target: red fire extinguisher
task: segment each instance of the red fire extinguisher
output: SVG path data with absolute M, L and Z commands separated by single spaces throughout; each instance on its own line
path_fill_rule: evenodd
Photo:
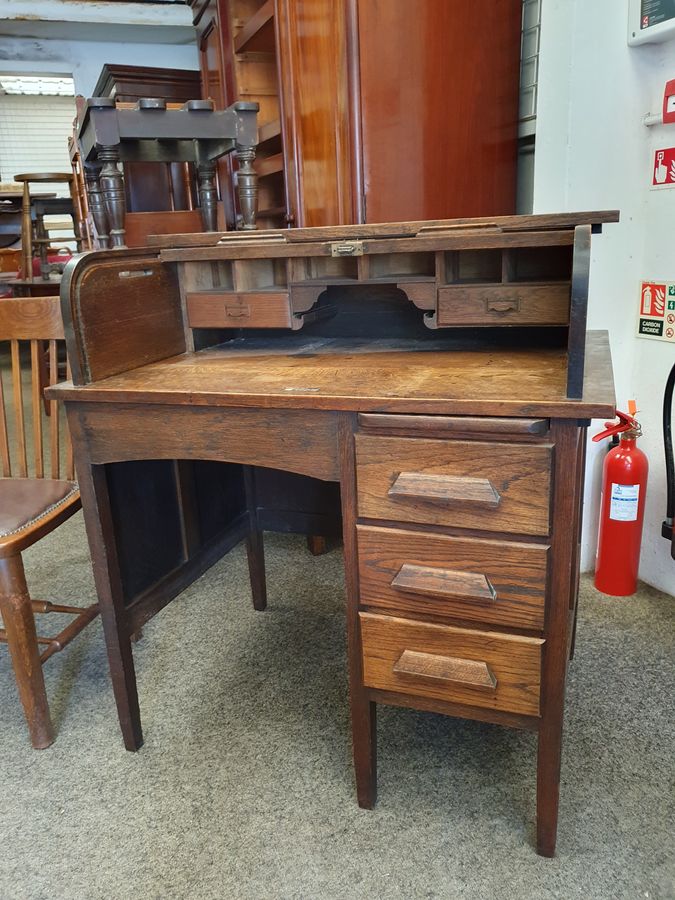
M 628 596 L 636 592 L 648 473 L 648 461 L 646 456 L 636 445 L 636 439 L 642 435 L 641 427 L 633 416 L 617 410 L 618 423 L 605 422 L 606 429 L 592 437 L 594 442 L 600 441 L 612 435 L 619 435 L 619 444 L 607 453 L 603 467 L 603 480 L 598 547 L 596 560 L 595 587 L 603 593 L 614 596 Z M 631 413 L 636 412 L 631 402 Z

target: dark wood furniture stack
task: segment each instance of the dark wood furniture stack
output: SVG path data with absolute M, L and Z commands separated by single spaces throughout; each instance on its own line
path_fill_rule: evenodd
M 0 371 L 0 552 L 0 642 L 8 644 L 20 699 L 23 706 L 33 747 L 39 750 L 50 745 L 54 738 L 42 669 L 43 663 L 66 646 L 99 613 L 96 603 L 85 608 L 67 606 L 31 598 L 26 582 L 21 553 L 80 510 L 80 495 L 74 476 L 72 449 L 56 401 L 49 401 L 49 444 L 45 446 L 43 430 L 42 345 L 47 344 L 51 385 L 58 381 L 59 346 L 63 344 L 63 329 L 58 296 L 4 299 L 0 303 L 0 343 L 9 343 L 10 361 L 7 385 L 3 385 L 4 373 Z M 60 633 L 52 637 L 39 637 L 36 632 L 35 613 L 65 613 L 75 617 Z M 30 403 L 25 402 L 21 350 L 24 343 L 30 346 Z
M 179 108 L 172 107 L 164 99 L 145 98 L 130 107 L 109 98 L 89 98 L 78 116 L 77 141 L 80 159 L 84 169 L 88 200 L 100 246 L 118 249 L 126 246 L 126 190 L 120 162 L 180 163 L 193 165 L 197 170 L 202 223 L 205 230 L 215 230 L 217 224 L 215 170 L 217 160 L 229 153 L 235 152 L 241 163 L 237 188 L 241 212 L 240 228 L 254 230 L 257 198 L 256 177 L 250 164 L 255 155 L 257 136 L 256 116 L 258 108 L 256 103 L 236 103 L 222 111 L 216 111 L 211 100 L 190 100 Z
M 199 71 L 110 64 L 105 64 L 102 69 L 91 96 L 113 98 L 117 103 L 134 104 L 147 97 L 162 99 L 169 104 L 181 105 L 192 99 L 201 97 Z M 163 165 L 149 162 L 124 162 L 123 167 L 127 213 L 188 212 L 195 210 L 197 198 L 193 185 L 194 173 L 185 171 L 188 164 L 176 162 Z M 190 217 L 178 217 L 178 227 L 173 227 L 173 233 L 193 229 L 180 227 L 180 222 L 188 222 Z M 193 230 L 201 230 L 200 226 Z
M 237 100 L 251 100 L 260 104 L 260 132 L 256 167 L 260 181 L 259 227 L 310 226 L 464 216 L 504 215 L 515 212 L 516 152 L 522 7 L 520 0 L 475 0 L 465 3 L 440 0 L 261 0 L 190 0 L 199 43 L 203 97 L 211 97 L 220 109 Z M 226 160 L 220 168 L 226 218 L 230 226 L 236 220 L 231 163 Z
M 591 231 L 619 217 L 614 213 L 576 214 L 156 238 L 156 250 L 90 254 L 69 268 L 62 300 L 74 381 L 50 392 L 66 402 L 120 721 L 126 747 L 135 751 L 142 741 L 130 635 L 229 548 L 246 537 L 254 606 L 266 606 L 262 529 L 291 527 L 282 507 L 261 509 L 259 478 L 283 470 L 339 489 L 345 560 L 350 699 L 358 802 L 371 808 L 376 792 L 375 711 L 382 702 L 529 729 L 538 734 L 537 849 L 552 856 L 556 837 L 565 677 L 574 644 L 585 433 L 589 418 L 614 415 L 614 400 L 607 334 L 584 330 Z

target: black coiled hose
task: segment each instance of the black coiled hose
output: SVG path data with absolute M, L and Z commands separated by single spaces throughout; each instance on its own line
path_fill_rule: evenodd
M 672 527 L 675 514 L 675 465 L 673 453 L 672 420 L 672 412 L 673 396 L 675 385 L 675 365 L 673 365 L 666 383 L 663 407 L 663 428 L 665 452 L 667 493 L 666 506 L 666 525 L 670 526 L 672 538 Z

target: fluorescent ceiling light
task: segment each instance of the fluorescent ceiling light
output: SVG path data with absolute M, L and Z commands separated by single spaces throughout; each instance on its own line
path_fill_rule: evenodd
M 0 75 L 0 92 L 8 94 L 62 96 L 74 96 L 74 83 L 72 78 L 59 76 L 19 75 Z

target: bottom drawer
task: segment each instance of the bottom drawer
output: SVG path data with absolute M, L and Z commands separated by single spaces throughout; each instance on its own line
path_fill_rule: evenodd
M 527 715 L 539 715 L 542 639 L 429 624 L 411 620 L 360 612 L 364 681 L 367 687 Z

